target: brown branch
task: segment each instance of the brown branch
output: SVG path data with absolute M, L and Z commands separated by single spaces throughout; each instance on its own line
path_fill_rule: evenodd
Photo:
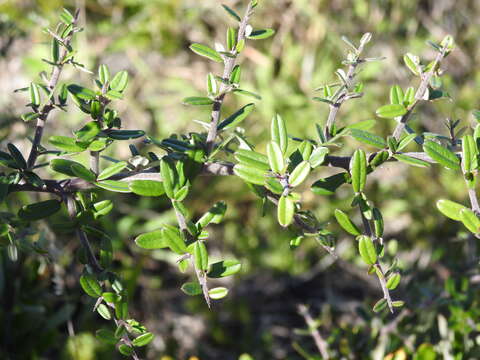
M 436 70 L 437 65 L 442 61 L 445 56 L 446 50 L 445 46 L 437 55 L 434 61 L 434 64 L 428 73 L 422 75 L 422 79 L 420 84 L 415 94 L 414 101 L 407 109 L 407 113 L 402 116 L 393 133 L 393 137 L 397 140 L 399 140 L 404 130 L 406 125 L 418 103 L 422 100 L 428 88 L 429 82 Z
M 214 101 L 211 114 L 211 121 L 209 130 L 207 136 L 206 144 L 207 148 L 207 155 L 211 153 L 214 147 L 216 136 L 217 138 L 217 128 L 221 114 L 221 110 L 225 96 L 231 90 L 231 86 L 228 85 L 238 54 L 239 53 L 235 49 L 231 51 L 231 57 L 224 56 L 224 60 L 225 64 L 222 78 L 224 81 L 220 84 L 219 94 Z M 245 33 L 248 22 L 253 12 L 252 1 L 250 1 L 245 12 L 245 14 L 239 26 L 237 38 L 237 44 L 241 41 L 245 41 Z
M 42 139 L 44 127 L 50 112 L 54 107 L 55 99 L 54 101 L 53 93 L 57 85 L 64 65 L 63 62 L 68 52 L 67 48 L 70 44 L 74 33 L 74 27 L 78 20 L 80 10 L 78 8 L 74 15 L 72 31 L 63 39 L 64 46 L 60 55 L 58 64 L 53 67 L 50 79 L 47 85 L 50 92 L 50 99 L 49 103 L 45 104 L 41 110 L 40 115 L 37 120 L 34 137 L 31 150 L 27 162 L 27 167 L 32 168 L 35 164 L 38 154 L 38 148 Z
M 326 124 L 324 131 L 324 135 L 327 140 L 331 138 L 331 129 L 334 125 L 338 112 L 342 104 L 349 99 L 347 96 L 349 90 L 353 84 L 353 80 L 355 76 L 355 71 L 358 65 L 363 62 L 359 57 L 363 51 L 365 43 L 361 43 L 358 49 L 357 58 L 354 62 L 349 65 L 346 76 L 346 82 L 343 89 L 339 95 L 335 103 L 331 104 Z
M 94 184 L 85 180 L 78 178 L 72 178 L 65 180 L 44 180 L 46 186 L 39 187 L 23 182 L 18 184 L 9 186 L 9 193 L 25 191 L 32 192 L 44 192 L 56 194 L 71 193 L 78 191 L 90 190 L 96 188 Z M 119 180 L 129 182 L 136 180 L 151 180 L 162 181 L 161 175 L 154 169 L 150 169 L 139 172 L 126 172 L 117 174 L 111 177 L 110 180 Z M 235 164 L 226 162 L 205 163 L 200 176 L 227 176 L 234 175 L 233 168 Z M 348 171 L 351 157 L 345 156 L 327 156 L 322 166 L 341 168 Z M 430 163 L 437 163 L 423 152 L 406 152 L 401 154 L 426 161 Z M 371 160 L 377 153 L 367 154 L 367 159 Z M 394 162 L 398 160 L 393 158 L 388 160 Z

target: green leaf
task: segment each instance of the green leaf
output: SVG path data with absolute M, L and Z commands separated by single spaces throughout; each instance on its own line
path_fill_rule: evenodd
M 350 180 L 350 177 L 348 173 L 339 173 L 317 181 L 312 185 L 311 189 L 314 194 L 319 195 L 333 195 L 338 188 Z
M 94 100 L 96 97 L 96 93 L 92 90 L 76 84 L 71 84 L 67 86 L 67 91 L 75 97 L 82 100 Z
M 404 98 L 404 94 L 402 89 L 399 85 L 395 85 L 391 87 L 390 92 L 390 100 L 391 104 L 403 104 Z
M 355 236 L 357 236 L 361 234 L 360 230 L 358 228 L 350 219 L 347 214 L 342 211 L 338 209 L 337 208 L 334 212 L 335 217 L 340 226 L 346 231 L 351 234 Z
M 318 147 L 314 150 L 313 151 L 308 160 L 312 168 L 315 168 L 321 165 L 324 161 L 330 150 L 326 147 L 319 146 L 321 147 Z
M 385 105 L 377 109 L 376 112 L 377 116 L 384 118 L 394 118 L 400 116 L 401 116 L 407 113 L 407 110 L 403 104 L 392 104 L 388 105 Z
M 223 298 L 226 297 L 228 293 L 228 289 L 224 287 L 215 287 L 217 288 L 213 288 L 208 291 L 209 297 L 214 300 L 218 300 Z
M 111 320 L 111 315 L 110 311 L 106 305 L 105 304 L 102 304 L 98 305 L 97 309 L 96 309 L 100 316 L 101 316 L 106 320 Z
M 98 69 L 98 73 L 99 79 L 102 84 L 102 85 L 109 81 L 110 79 L 110 73 L 108 68 L 107 65 L 103 64 L 101 64 Z
M 260 169 L 242 164 L 238 164 L 233 167 L 233 172 L 242 179 L 247 182 L 258 185 L 263 185 L 265 181 L 266 173 L 265 171 L 261 171 Z
M 281 150 L 284 155 L 286 151 L 288 146 L 288 136 L 286 127 L 286 123 L 280 115 L 276 114 L 272 119 L 271 126 L 271 140 L 279 145 Z
M 144 346 L 148 344 L 153 340 L 154 336 L 152 333 L 148 332 L 143 334 L 142 334 L 132 340 L 132 344 L 137 347 L 140 347 Z
M 300 163 L 299 163 L 291 173 L 289 177 L 289 184 L 291 187 L 295 187 L 300 185 L 308 176 L 310 172 L 310 165 L 308 161 L 304 161 Z
M 33 112 L 29 112 L 21 115 L 21 119 L 26 122 L 32 121 L 37 119 L 40 115 L 39 113 Z
M 160 163 L 160 172 L 163 180 L 163 184 L 166 195 L 171 199 L 174 199 L 174 189 L 178 180 L 178 175 L 176 171 L 175 165 L 171 159 L 167 157 L 163 157 Z
M 398 287 L 399 284 L 401 279 L 401 275 L 398 273 L 393 273 L 388 279 L 386 285 L 389 290 L 393 290 Z
M 475 213 L 471 210 L 467 208 L 465 208 L 460 211 L 460 218 L 462 222 L 468 230 L 475 234 L 479 234 L 480 232 L 480 220 Z
M 54 214 L 60 210 L 61 206 L 61 202 L 57 200 L 47 200 L 36 203 L 22 206 L 18 213 L 18 215 L 22 220 L 31 221 L 39 220 L 50 216 Z
M 58 41 L 54 38 L 52 38 L 51 49 L 52 62 L 54 63 L 58 63 L 59 59 L 59 53 L 60 55 L 59 49 L 59 45 Z
M 96 121 L 90 121 L 84 126 L 79 130 L 75 132 L 74 133 L 78 141 L 86 142 L 94 138 L 101 130 L 99 123 Z
M 29 87 L 30 101 L 32 105 L 39 106 L 41 103 L 41 99 L 39 91 L 39 87 L 37 84 L 33 83 L 31 83 Z
M 187 252 L 187 248 L 183 237 L 179 229 L 170 225 L 165 225 L 162 231 L 162 235 L 166 242 L 169 248 L 176 253 L 181 255 Z
M 83 151 L 89 146 L 83 143 L 75 142 L 77 141 L 73 138 L 72 138 L 65 136 L 54 135 L 54 136 L 49 137 L 48 142 L 57 148 L 63 151 L 70 152 L 81 152 Z
M 100 329 L 96 331 L 96 338 L 103 342 L 107 344 L 114 345 L 118 342 L 117 338 L 115 338 L 114 334 L 112 331 L 105 329 Z
M 201 56 L 203 56 L 209 59 L 219 63 L 223 62 L 223 58 L 222 57 L 218 52 L 211 48 L 207 46 L 202 44 L 195 43 L 190 46 L 191 50 L 197 54 Z
M 102 171 L 100 173 L 97 178 L 100 181 L 107 179 L 120 172 L 124 169 L 125 169 L 128 164 L 124 161 L 119 161 L 109 166 Z
M 191 97 L 187 97 L 183 99 L 182 103 L 186 105 L 209 105 L 213 104 L 214 101 L 211 99 L 207 97 L 203 97 L 193 96 Z
M 207 76 L 207 88 L 209 95 L 216 95 L 218 92 L 218 87 L 216 82 L 215 77 L 212 73 L 208 73 Z
M 133 354 L 134 350 L 131 346 L 125 344 L 121 344 L 118 346 L 118 350 L 122 355 L 126 356 L 130 356 Z
M 102 216 L 108 214 L 113 208 L 113 202 L 110 200 L 104 200 L 99 202 L 98 202 L 93 205 L 95 211 L 95 215 L 98 216 Z
M 381 311 L 386 308 L 388 304 L 386 299 L 382 298 L 374 305 L 373 310 L 373 311 L 377 313 Z
M 228 27 L 227 32 L 227 48 L 228 50 L 232 50 L 234 49 L 236 44 L 236 40 L 237 36 L 236 35 L 236 31 L 234 28 Z
M 235 65 L 232 71 L 230 79 L 230 82 L 238 85 L 240 81 L 241 73 L 241 69 L 240 65 Z
M 224 201 L 220 201 L 210 208 L 208 212 L 206 213 L 197 221 L 196 226 L 202 229 L 209 225 L 211 223 L 218 224 L 222 221 L 227 208 L 227 206 Z
M 186 294 L 190 296 L 194 296 L 202 294 L 202 289 L 199 283 L 197 282 L 187 282 L 182 285 L 181 290 Z
M 138 195 L 145 196 L 162 196 L 165 192 L 162 182 L 151 180 L 135 180 L 129 183 L 129 187 L 132 192 Z
M 211 265 L 207 276 L 211 278 L 220 278 L 230 276 L 235 274 L 240 271 L 241 267 L 241 263 L 236 260 L 222 260 L 224 261 L 217 262 Z
M 366 156 L 365 152 L 361 149 L 357 149 L 354 153 L 351 160 L 350 165 L 350 170 L 353 190 L 356 193 L 362 192 L 365 186 L 366 181 L 367 169 L 367 163 Z
M 96 179 L 96 175 L 90 170 L 81 164 L 77 163 L 71 165 L 71 169 L 72 171 L 75 175 L 76 176 L 89 182 L 94 182 Z
M 110 89 L 120 92 L 120 93 L 124 91 L 128 83 L 128 72 L 124 70 L 119 72 L 114 76 L 110 82 Z
M 7 148 L 11 156 L 11 157 L 15 162 L 19 169 L 26 169 L 27 167 L 27 163 L 25 159 L 20 151 L 14 144 L 10 143 L 7 143 Z
M 400 151 L 406 147 L 409 143 L 415 139 L 417 135 L 415 133 L 411 133 L 413 134 L 410 134 L 401 139 L 397 147 L 397 151 Z
M 164 238 L 161 230 L 157 230 L 142 234 L 136 237 L 135 242 L 138 246 L 144 249 L 159 249 L 168 247 L 168 243 Z
M 65 24 L 69 25 L 69 24 L 73 23 L 74 19 L 73 15 L 66 9 L 64 8 L 62 13 L 60 14 L 60 18 Z
M 384 222 L 383 217 L 379 209 L 377 208 L 373 208 L 372 211 L 372 215 L 374 224 L 375 236 L 379 238 L 383 237 L 384 229 Z
M 101 181 L 94 183 L 96 186 L 104 189 L 109 191 L 123 193 L 129 193 L 131 192 L 129 188 L 129 186 L 127 182 L 111 180 L 103 180 L 105 181 Z
M 408 53 L 404 55 L 404 61 L 406 66 L 411 70 L 414 75 L 418 76 L 420 73 L 419 63 L 419 59 L 418 56 L 416 56 L 410 53 Z
M 126 140 L 135 139 L 141 137 L 145 135 L 145 131 L 141 130 L 109 130 L 107 134 L 109 138 L 116 140 Z
M 242 164 L 265 171 L 268 171 L 270 168 L 268 161 L 268 157 L 264 155 L 251 150 L 239 149 L 233 154 L 237 160 Z
M 350 129 L 350 135 L 356 139 L 357 140 L 381 149 L 386 147 L 387 145 L 384 139 L 379 136 L 363 130 L 355 129 Z
M 275 30 L 271 29 L 258 29 L 260 30 L 255 30 L 250 33 L 251 34 L 247 36 L 248 39 L 255 40 L 265 39 L 270 37 L 274 35 L 275 34 Z
M 232 9 L 226 5 L 222 4 L 222 6 L 229 15 L 234 19 L 239 22 L 241 21 L 241 19 L 239 15 Z
M 426 140 L 423 146 L 424 151 L 435 161 L 441 165 L 453 170 L 460 170 L 459 160 L 455 154 L 448 149 L 442 146 L 437 143 L 430 140 Z
M 277 209 L 277 215 L 278 221 L 281 226 L 286 227 L 292 223 L 294 215 L 295 211 L 295 204 L 293 200 L 289 197 L 287 196 L 281 196 L 279 199 Z
M 53 159 L 50 163 L 50 167 L 51 167 L 53 171 L 66 175 L 73 177 L 75 177 L 76 176 L 74 172 L 72 171 L 71 166 L 75 164 L 80 164 L 78 163 L 70 160 L 64 159 Z
M 376 263 L 377 259 L 377 255 L 375 247 L 371 238 L 371 237 L 364 235 L 360 235 L 358 238 L 358 244 L 359 252 L 364 262 L 368 265 L 372 265 Z
M 232 128 L 236 126 L 241 122 L 252 112 L 255 107 L 255 104 L 251 103 L 246 105 L 227 118 L 222 121 L 217 127 L 218 130 L 226 130 Z
M 464 173 L 469 173 L 476 169 L 477 169 L 478 165 L 477 160 L 478 155 L 478 151 L 476 146 L 475 141 L 471 135 L 465 135 L 462 140 L 462 167 Z
M 429 167 L 430 165 L 429 163 L 423 160 L 411 157 L 406 155 L 400 154 L 394 154 L 393 157 L 398 160 L 408 164 L 411 165 L 421 167 Z
M 20 168 L 17 163 L 11 155 L 2 151 L 0 151 L 0 165 L 11 168 Z
M 267 144 L 267 155 L 269 160 L 269 164 L 273 172 L 280 174 L 283 174 L 285 170 L 285 162 L 283 157 L 283 153 L 278 143 L 272 141 Z
M 102 293 L 102 288 L 95 277 L 94 276 L 87 273 L 84 273 L 80 278 L 80 284 L 85 293 L 90 296 L 96 298 L 101 297 Z
M 195 267 L 198 269 L 203 270 L 207 270 L 208 268 L 208 253 L 204 242 L 202 241 L 197 241 L 194 243 L 193 256 L 194 254 Z
M 458 203 L 449 200 L 443 199 L 436 201 L 436 205 L 439 211 L 444 215 L 449 218 L 457 221 L 461 221 L 462 219 L 460 213 L 463 209 L 466 209 L 466 207 Z

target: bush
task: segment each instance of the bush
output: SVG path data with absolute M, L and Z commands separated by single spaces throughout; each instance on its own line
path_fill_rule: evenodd
M 379 297 L 369 301 L 371 308 L 346 325 L 347 337 L 333 330 L 325 339 L 318 328 L 328 321 L 316 321 L 300 299 L 297 310 L 309 329 L 297 332 L 310 335 L 317 350 L 307 350 L 296 341 L 291 348 L 306 359 L 354 357 L 361 353 L 381 358 L 401 358 L 408 353 L 419 359 L 435 358 L 436 354 L 476 355 L 475 325 L 461 329 L 462 320 L 474 319 L 476 299 L 471 279 L 447 280 L 445 286 L 448 296 L 435 302 L 430 295 L 406 288 L 402 297 L 396 290 L 401 284 L 402 275 L 415 279 L 415 273 L 397 256 L 398 241 L 384 237 L 385 223 L 374 189 L 367 189 L 367 181 L 387 162 L 431 169 L 431 164 L 462 175 L 470 203 L 466 205 L 444 198 L 436 202 L 437 209 L 447 217 L 464 225 L 470 240 L 480 235 L 480 210 L 475 189 L 478 169 L 480 126 L 458 129 L 459 121 L 447 121 L 447 135 L 415 131 L 409 126 L 419 104 L 450 98 L 443 85 L 441 63 L 454 49 L 454 39 L 449 35 L 438 43 L 429 42 L 436 54 L 432 61 L 424 61 L 409 52 L 403 58 L 417 85 L 405 88 L 395 85 L 390 88 L 390 102 L 375 110 L 377 118 L 396 120 L 392 135 L 386 137 L 372 133 L 376 120 L 364 120 L 345 126 L 338 125 L 337 117 L 344 104 L 363 97 L 364 85 L 359 79 L 359 69 L 383 58 L 366 57 L 365 51 L 373 36 L 366 32 L 357 43 L 343 38 L 349 49 L 343 68 L 336 70 L 337 81 L 320 86 L 314 99 L 329 108 L 326 124 L 316 124 L 316 135 L 302 138 L 288 130 L 288 123 L 277 113 L 271 121 L 269 140 L 264 151 L 258 151 L 243 125 L 262 98 L 251 89 L 240 87 L 243 69 L 237 62 L 247 42 L 271 38 L 273 29 L 253 29 L 249 22 L 257 7 L 257 0 L 250 0 L 242 17 L 235 10 L 222 5 L 237 27 L 227 27 L 225 44 L 212 46 L 196 43 L 189 45 L 193 52 L 209 60 L 224 65 L 221 74 L 207 73 L 205 93 L 184 98 L 184 105 L 208 108 L 211 121 L 196 121 L 203 131 L 178 134 L 159 140 L 142 129 L 127 129 L 123 126 L 121 113 L 114 108 L 123 98 L 129 82 L 129 73 L 124 70 L 111 74 L 108 65 L 100 65 L 96 74 L 91 73 L 78 61 L 73 39 L 82 29 L 78 26 L 79 12 L 62 11 L 58 26 L 45 32 L 50 36 L 50 57 L 44 60 L 51 68 L 51 74 L 41 73 L 40 80 L 18 90 L 27 94 L 29 111 L 21 116 L 26 123 L 37 123 L 28 157 L 14 143 L 8 143 L 0 154 L 1 175 L 0 198 L 6 211 L 1 213 L 0 235 L 5 253 L 5 278 L 20 274 L 25 280 L 19 290 L 10 281 L 3 292 L 14 291 L 16 295 L 5 301 L 4 324 L 15 324 L 17 331 L 5 337 L 4 355 L 8 357 L 16 349 L 19 359 L 51 352 L 59 335 L 59 325 L 67 322 L 72 341 L 65 349 L 66 354 L 75 353 L 76 342 L 92 342 L 88 333 L 73 337 L 72 326 L 75 309 L 69 301 L 47 302 L 49 292 L 47 280 L 36 277 L 54 262 L 65 262 L 65 268 L 75 269 L 84 264 L 78 279 L 95 312 L 110 323 L 96 330 L 95 337 L 106 345 L 98 354 L 114 346 L 121 354 L 138 359 L 155 336 L 143 323 L 134 319 L 131 292 L 141 280 L 128 275 L 128 264 L 118 262 L 118 234 L 109 232 L 108 217 L 122 194 L 135 194 L 135 200 L 152 197 L 159 200 L 151 206 L 172 207 L 175 217 L 135 235 L 136 246 L 175 266 L 190 278 L 180 287 L 186 296 L 203 297 L 206 307 L 228 296 L 232 282 L 229 278 L 242 271 L 242 259 L 220 254 L 210 243 L 217 235 L 215 225 L 224 222 L 229 197 L 210 203 L 210 209 L 201 214 L 194 201 L 203 191 L 194 187 L 204 177 L 230 176 L 243 181 L 260 203 L 260 212 L 269 218 L 274 211 L 279 226 L 287 229 L 291 252 L 305 246 L 313 252 L 312 239 L 332 262 L 339 261 L 336 246 L 336 232 L 325 222 L 334 218 L 350 237 L 356 251 L 350 262 L 376 280 Z M 87 117 L 71 136 L 44 134 L 45 124 L 55 110 L 69 112 L 75 107 Z M 349 195 L 350 208 L 338 208 L 322 217 L 302 197 L 334 198 L 340 193 Z M 59 234 L 74 234 L 81 247 L 68 250 L 68 254 L 54 255 L 48 240 L 52 231 Z M 423 338 L 417 328 L 414 344 L 403 338 L 411 325 L 423 321 L 430 323 L 437 318 L 440 336 Z M 61 81 L 62 72 L 68 65 L 85 72 L 94 79 L 94 87 Z M 221 114 L 226 98 L 237 95 L 248 97 L 251 101 L 225 117 Z M 433 310 L 427 314 L 413 312 L 426 306 L 447 307 L 454 318 L 448 323 L 441 311 Z M 128 142 L 131 155 L 126 159 L 115 157 L 111 149 L 121 147 Z M 305 184 L 327 166 L 336 172 L 315 180 L 307 190 Z M 361 147 L 349 154 L 339 149 L 352 140 Z M 386 345 L 388 339 L 405 318 L 409 318 L 396 338 Z M 36 338 L 24 338 L 31 326 L 42 330 Z M 23 192 L 47 194 L 34 203 Z M 358 319 L 363 319 L 362 336 L 355 337 Z M 451 342 L 458 333 L 464 337 L 464 342 Z M 390 322 L 380 323 L 376 313 L 384 319 L 395 316 Z M 418 297 L 405 308 L 405 298 Z M 33 299 L 41 294 L 43 302 L 38 305 Z M 89 166 L 85 165 L 83 155 L 88 156 Z M 101 166 L 101 158 L 110 165 Z M 478 110 L 473 115 L 480 121 Z M 122 273 L 131 279 L 125 282 Z

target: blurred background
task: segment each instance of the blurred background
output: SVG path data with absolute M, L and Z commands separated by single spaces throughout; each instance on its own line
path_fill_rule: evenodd
M 212 229 L 209 247 L 213 253 L 242 260 L 242 271 L 226 283 L 232 291 L 209 311 L 201 298 L 189 298 L 178 289 L 189 276 L 178 272 L 174 259 L 162 251 L 144 252 L 132 242 L 135 236 L 174 219 L 167 200 L 105 193 L 100 196 L 115 199 L 116 209 L 102 220 L 102 227 L 114 237 L 116 267 L 127 283 L 131 297 L 130 312 L 157 336 L 141 356 L 147 359 L 303 359 L 321 359 L 297 305 L 306 303 L 334 359 L 480 359 L 478 250 L 476 241 L 457 223 L 447 220 L 436 210 L 435 201 L 442 197 L 467 204 L 464 181 L 458 174 L 433 167 L 427 170 L 396 163 L 385 165 L 370 177 L 367 194 L 384 213 L 389 255 L 397 252 L 403 272 L 402 284 L 393 297 L 405 300 L 407 305 L 395 315 L 373 313 L 370 308 L 381 295 L 380 287 L 357 258 L 354 239 L 340 230 L 332 216 L 334 208 L 349 210 L 350 190 L 343 188 L 332 197 L 314 196 L 305 185 L 303 196 L 305 207 L 313 210 L 329 229 L 338 234 L 337 249 L 340 259 L 335 261 L 310 238 L 293 250 L 288 243 L 295 234 L 278 226 L 272 206 L 263 218 L 257 200 L 238 178 L 199 178 L 187 202 L 193 216 L 199 216 L 217 200 L 226 200 L 228 207 L 226 221 Z M 241 58 L 243 88 L 263 95 L 244 125 L 248 136 L 261 152 L 268 140 L 270 118 L 279 112 L 286 120 L 289 131 L 296 136 L 313 138 L 316 123 L 325 123 L 328 106 L 311 101 L 316 87 L 336 80 L 334 75 L 347 51 L 342 35 L 357 43 L 363 33 L 373 32 L 373 40 L 365 52 L 369 57 L 385 56 L 385 60 L 364 65 L 358 77 L 365 85 L 365 96 L 342 106 L 337 123 L 343 125 L 375 118 L 375 110 L 388 102 L 389 87 L 397 83 L 403 87 L 418 85 L 401 61 L 405 52 L 413 52 L 426 62 L 433 59 L 435 53 L 425 40 L 439 41 L 447 34 L 453 35 L 458 47 L 442 64 L 444 84 L 452 99 L 422 105 L 410 124 L 415 130 L 446 134 L 446 118 L 460 119 L 462 126 L 470 126 L 474 120 L 471 111 L 479 107 L 480 67 L 480 2 L 475 0 L 262 0 L 252 20 L 253 27 L 276 29 L 276 36 L 265 41 L 249 41 Z M 108 64 L 112 73 L 126 68 L 131 76 L 125 100 L 116 103 L 125 128 L 145 130 L 158 140 L 178 132 L 203 131 L 193 120 L 208 121 L 208 109 L 181 105 L 183 97 L 205 94 L 207 72 L 220 73 L 221 67 L 193 54 L 187 47 L 193 42 L 208 44 L 225 41 L 226 28 L 235 24 L 220 6 L 222 2 L 213 0 L 4 0 L 0 2 L 0 139 L 3 149 L 9 141 L 26 150 L 33 126 L 19 119 L 28 101 L 23 93 L 14 93 L 48 68 L 41 58 L 48 58 L 49 40 L 41 28 L 54 26 L 63 7 L 81 9 L 80 21 L 86 30 L 77 35 L 78 61 L 94 72 L 100 63 Z M 26 239 L 18 261 L 12 264 L 2 255 L 0 279 L 1 346 L 6 359 L 112 359 L 121 357 L 114 349 L 95 340 L 94 331 L 107 323 L 91 311 L 93 303 L 78 287 L 80 268 L 73 255 L 80 244 L 54 222 L 39 222 L 36 234 Z M 83 114 L 72 109 L 68 114 L 56 112 L 48 120 L 46 134 L 69 135 L 85 121 Z M 63 73 L 63 81 L 92 85 L 92 75 L 69 69 Z M 3 209 L 18 209 L 22 201 L 46 199 L 42 194 L 11 195 Z M 223 113 L 229 114 L 252 99 L 229 96 Z M 386 136 L 394 130 L 393 120 L 378 119 L 374 132 Z M 361 144 L 348 140 L 335 154 L 347 154 Z M 117 147 L 108 155 L 127 159 L 128 146 Z M 223 0 L 242 14 L 246 1 Z M 48 251 L 43 255 L 33 252 L 28 243 L 34 241 Z M 325 168 L 311 177 L 312 182 L 333 172 Z M 59 223 L 66 218 L 65 213 L 53 219 Z

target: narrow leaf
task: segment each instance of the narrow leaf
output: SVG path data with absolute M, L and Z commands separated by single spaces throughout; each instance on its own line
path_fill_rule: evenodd
M 453 152 L 437 143 L 428 139 L 423 145 L 424 151 L 434 160 L 441 165 L 453 170 L 460 170 L 459 160 Z
M 255 107 L 255 104 L 251 103 L 246 105 L 225 119 L 218 125 L 217 129 L 220 130 L 227 130 L 236 126 L 240 123 L 252 112 Z
M 353 235 L 357 236 L 361 234 L 360 230 L 358 228 L 350 219 L 347 214 L 342 211 L 338 209 L 336 209 L 334 213 L 336 219 L 339 224 L 344 230 Z
M 367 163 L 366 156 L 365 152 L 361 149 L 357 149 L 354 153 L 350 163 L 350 170 L 353 190 L 357 193 L 362 192 L 365 186 L 366 181 L 367 169 Z
M 278 202 L 277 212 L 277 216 L 279 224 L 284 227 L 286 227 L 292 223 L 295 210 L 295 206 L 294 202 L 290 197 L 286 196 L 281 196 Z
M 223 58 L 222 57 L 218 52 L 207 46 L 202 44 L 195 43 L 190 46 L 191 50 L 197 54 L 203 56 L 212 60 L 219 63 L 223 62 Z

